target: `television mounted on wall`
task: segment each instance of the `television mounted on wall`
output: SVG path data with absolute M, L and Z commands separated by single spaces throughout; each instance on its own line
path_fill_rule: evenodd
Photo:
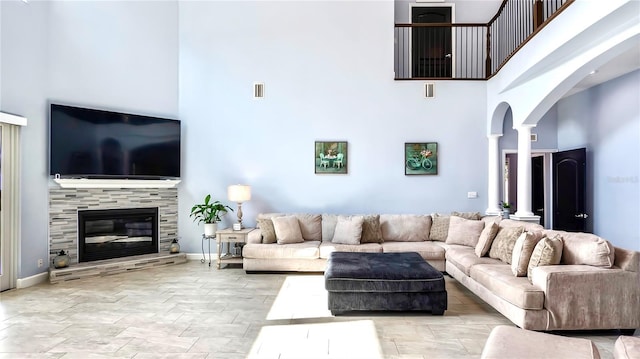
M 181 128 L 179 120 L 155 117 L 55 104 L 50 104 L 50 112 L 49 163 L 50 175 L 61 178 L 132 179 L 171 179 L 180 177 L 180 152 Z

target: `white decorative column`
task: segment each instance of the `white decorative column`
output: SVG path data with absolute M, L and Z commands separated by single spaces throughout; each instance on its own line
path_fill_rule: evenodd
M 510 217 L 513 219 L 539 223 L 540 217 L 533 214 L 532 209 L 532 182 L 531 178 L 532 174 L 531 159 L 531 129 L 535 126 L 522 124 L 514 128 L 518 131 L 518 140 L 517 193 L 517 209 L 516 214 Z
M 499 142 L 499 138 L 503 135 L 499 134 L 492 134 L 488 136 L 489 143 L 488 144 L 488 190 L 486 215 L 501 215 L 502 211 L 499 206 L 500 200 L 499 187 L 500 189 L 500 165 Z

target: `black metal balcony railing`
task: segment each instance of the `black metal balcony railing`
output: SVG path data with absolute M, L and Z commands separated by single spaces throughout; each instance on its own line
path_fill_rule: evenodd
M 486 79 L 492 76 L 533 36 L 549 21 L 575 0 L 504 0 L 496 15 L 486 24 L 416 23 L 415 24 L 395 24 L 395 76 L 397 80 L 412 79 Z

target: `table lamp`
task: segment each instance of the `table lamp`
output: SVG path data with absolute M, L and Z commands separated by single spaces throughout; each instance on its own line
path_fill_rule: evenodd
M 251 187 L 248 185 L 232 185 L 228 187 L 228 199 L 233 202 L 237 202 L 238 206 L 237 214 L 238 222 L 233 224 L 233 230 L 242 230 L 242 203 L 251 200 Z

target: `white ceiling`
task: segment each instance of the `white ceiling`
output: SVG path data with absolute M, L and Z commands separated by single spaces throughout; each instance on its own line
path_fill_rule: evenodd
M 574 94 L 603 83 L 620 76 L 626 74 L 635 70 L 640 69 L 640 46 L 637 46 L 624 53 L 602 66 L 596 69 L 594 69 L 596 72 L 586 77 L 567 93 L 564 97 L 570 96 Z

